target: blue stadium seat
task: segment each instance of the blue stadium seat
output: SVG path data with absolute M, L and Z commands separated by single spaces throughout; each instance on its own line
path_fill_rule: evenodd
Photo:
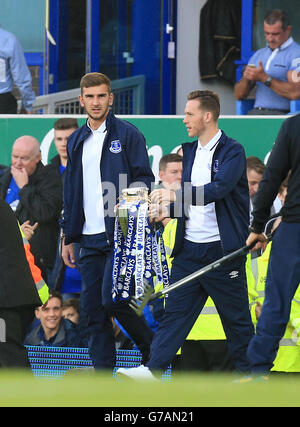
M 246 115 L 248 111 L 252 109 L 254 105 L 254 99 L 245 99 L 241 100 L 237 100 L 236 103 L 236 114 L 239 115 Z
M 87 348 L 55 347 L 39 346 L 26 346 L 31 367 L 34 376 L 50 378 L 62 378 L 66 373 L 72 369 L 94 368 Z M 118 368 L 123 367 L 128 368 L 140 366 L 142 358 L 141 353 L 137 350 L 116 350 L 116 365 L 113 372 L 113 377 Z M 170 381 L 172 369 L 170 365 L 162 376 L 162 381 Z
M 290 113 L 288 114 L 292 114 L 299 113 L 300 111 L 300 99 L 296 100 L 294 100 L 290 101 Z
M 241 100 L 237 100 L 236 103 L 236 114 L 239 115 L 246 115 L 249 110 L 253 108 L 254 104 L 254 99 L 245 99 Z M 291 100 L 290 103 L 290 112 L 287 114 L 295 114 L 300 112 L 300 99 L 296 100 Z

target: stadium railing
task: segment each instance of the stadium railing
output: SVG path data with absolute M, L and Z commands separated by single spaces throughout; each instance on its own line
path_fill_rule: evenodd
M 141 115 L 144 114 L 145 82 L 145 75 L 140 75 L 111 81 L 111 86 L 114 96 L 113 112 L 120 115 L 131 114 Z M 33 106 L 33 114 L 84 114 L 84 110 L 80 105 L 78 98 L 80 94 L 80 88 L 76 88 L 51 94 L 39 96 L 37 97 Z

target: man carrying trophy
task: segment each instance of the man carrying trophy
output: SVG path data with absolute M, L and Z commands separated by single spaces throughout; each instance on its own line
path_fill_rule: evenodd
M 88 117 L 87 122 L 70 136 L 68 142 L 68 161 L 65 179 L 64 196 L 64 211 L 62 245 L 62 256 L 67 266 L 74 267 L 75 263 L 72 243 L 77 242 L 81 245 L 79 267 L 82 278 L 81 309 L 87 322 L 87 330 L 89 337 L 89 350 L 95 369 L 112 369 L 115 364 L 115 347 L 111 317 L 116 317 L 143 354 L 143 360 L 147 360 L 153 333 L 143 317 L 137 316 L 128 305 L 130 291 L 127 298 L 124 287 L 115 282 L 116 288 L 112 299 L 113 265 L 118 248 L 115 238 L 123 240 L 124 234 L 116 236 L 115 223 L 122 215 L 115 217 L 114 208 L 119 202 L 121 191 L 127 188 L 138 187 L 136 209 L 139 215 L 145 215 L 144 202 L 147 192 L 144 187 L 150 189 L 154 179 L 150 166 L 144 137 L 135 126 L 114 116 L 110 109 L 113 103 L 113 95 L 110 88 L 110 80 L 102 73 L 87 73 L 81 80 L 81 94 L 79 98 L 81 106 L 85 108 Z M 135 228 L 138 220 L 146 228 L 147 219 L 135 216 Z M 124 277 L 124 266 L 120 264 L 119 277 Z M 123 211 L 123 199 L 130 195 L 121 196 L 120 211 Z M 131 216 L 128 212 L 126 221 L 131 224 Z M 130 214 L 134 207 L 130 206 Z M 138 275 L 135 280 L 139 280 Z

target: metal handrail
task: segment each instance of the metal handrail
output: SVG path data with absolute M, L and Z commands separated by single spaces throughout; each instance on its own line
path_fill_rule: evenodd
M 113 110 L 115 114 L 136 114 L 140 115 L 144 113 L 145 85 L 145 75 L 140 75 L 111 81 L 111 88 L 114 94 L 114 103 Z M 46 95 L 39 96 L 37 97 L 33 106 L 33 114 L 83 114 L 84 110 L 80 105 L 78 98 L 80 94 L 80 88 L 79 88 L 69 90 Z

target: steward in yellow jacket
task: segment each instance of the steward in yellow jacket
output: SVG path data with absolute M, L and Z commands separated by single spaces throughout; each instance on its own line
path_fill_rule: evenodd
M 279 344 L 279 349 L 276 357 L 274 361 L 272 371 L 281 372 L 300 372 L 300 285 L 299 285 L 292 301 L 291 308 L 290 319 L 284 335 Z M 249 297 L 251 309 L 251 315 L 254 325 L 256 325 L 264 300 L 265 284 L 267 273 L 270 253 L 272 242 L 270 242 L 261 256 L 253 259 L 251 259 L 251 254 L 248 254 L 246 267 Z

